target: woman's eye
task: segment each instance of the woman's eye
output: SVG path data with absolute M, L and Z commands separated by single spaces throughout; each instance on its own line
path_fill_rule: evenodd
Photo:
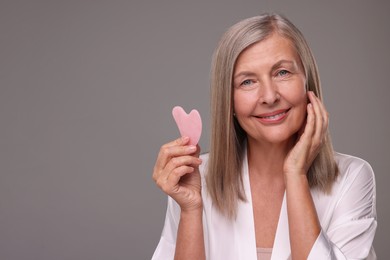
M 281 77 L 286 76 L 289 74 L 289 71 L 285 70 L 280 70 L 277 74 L 279 76 L 283 76 Z
M 241 84 L 241 85 L 246 86 L 250 85 L 254 82 L 253 81 L 248 79 L 249 80 L 244 80 Z

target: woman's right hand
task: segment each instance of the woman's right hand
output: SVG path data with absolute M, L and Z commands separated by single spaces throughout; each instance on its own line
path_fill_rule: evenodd
M 201 186 L 201 179 L 199 171 L 199 166 L 202 162 L 199 156 L 200 150 L 199 146 L 189 145 L 189 137 L 182 137 L 162 146 L 158 155 L 156 163 L 154 167 L 153 178 L 159 188 L 176 201 L 180 206 L 182 211 L 190 211 L 202 209 Z

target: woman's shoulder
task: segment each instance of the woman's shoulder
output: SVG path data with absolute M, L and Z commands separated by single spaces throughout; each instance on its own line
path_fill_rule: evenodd
M 355 182 L 356 181 L 363 183 L 371 182 L 375 182 L 374 172 L 371 166 L 368 162 L 361 158 L 354 156 L 346 154 L 335 152 L 334 156 L 339 170 L 339 181 L 346 180 Z
M 353 212 L 359 215 L 357 219 L 363 216 L 375 216 L 376 214 L 375 206 L 376 190 L 375 178 L 373 170 L 370 164 L 366 161 L 358 157 L 340 153 L 336 153 L 333 155 L 338 166 L 339 173 L 337 178 L 333 184 L 329 193 L 325 193 L 319 189 L 313 189 L 313 199 L 317 209 L 317 211 L 322 220 L 322 223 L 327 223 L 332 220 L 325 217 L 327 216 L 332 216 L 338 212 L 337 214 L 343 214 L 346 212 Z

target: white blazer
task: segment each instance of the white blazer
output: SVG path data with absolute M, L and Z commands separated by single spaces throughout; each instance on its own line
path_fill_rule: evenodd
M 312 248 L 308 259 L 318 260 L 327 259 L 377 259 L 372 244 L 377 226 L 376 215 L 376 196 L 374 175 L 371 166 L 363 160 L 352 156 L 336 153 L 335 158 L 341 173 L 333 186 L 331 194 L 325 194 L 317 189 L 312 189 L 311 191 L 322 229 L 315 243 Z M 202 155 L 203 162 L 200 170 L 202 177 L 203 217 L 203 224 L 206 255 L 206 259 L 217 260 L 257 260 L 257 255 L 252 202 L 248 172 L 248 166 L 246 154 L 243 165 L 243 179 L 247 202 L 239 202 L 237 218 L 233 221 L 227 219 L 217 211 L 208 195 L 204 175 L 207 163 L 208 155 Z M 164 228 L 158 245 L 152 258 L 154 260 L 166 260 L 174 258 L 177 230 L 180 217 L 180 209 L 178 205 L 172 198 L 168 197 L 168 204 Z M 280 260 L 291 259 L 286 198 L 284 197 L 276 231 L 271 260 Z

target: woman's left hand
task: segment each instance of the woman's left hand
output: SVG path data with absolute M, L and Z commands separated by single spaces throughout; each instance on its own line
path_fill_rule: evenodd
M 308 97 L 310 102 L 307 106 L 307 115 L 306 124 L 304 127 L 303 132 L 298 138 L 298 140 L 295 145 L 286 157 L 283 168 L 285 174 L 293 174 L 306 175 L 311 165 L 318 154 L 322 145 L 324 142 L 327 134 L 328 124 L 328 113 L 319 98 L 311 91 L 308 91 Z

